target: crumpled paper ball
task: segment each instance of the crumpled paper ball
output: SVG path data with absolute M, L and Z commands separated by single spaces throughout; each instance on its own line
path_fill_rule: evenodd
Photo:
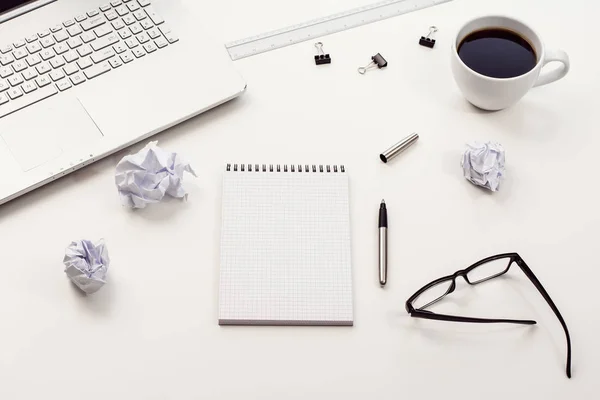
M 150 143 L 136 154 L 126 156 L 117 164 L 115 180 L 123 205 L 133 208 L 145 208 L 147 204 L 160 202 L 166 194 L 173 197 L 187 199 L 187 193 L 182 185 L 184 170 L 195 176 L 196 175 L 189 163 L 183 161 L 177 153 L 168 152 L 157 146 L 157 141 Z
M 505 176 L 505 150 L 499 143 L 491 142 L 484 143 L 476 142 L 468 144 L 461 161 L 464 177 L 472 183 L 490 190 L 494 192 L 499 190 L 500 181 Z
M 67 247 L 63 261 L 66 267 L 65 272 L 74 284 L 87 294 L 92 294 L 99 290 L 106 282 L 106 277 L 110 261 L 107 249 L 103 239 L 101 239 L 95 243 L 88 240 L 84 240 L 74 241 Z

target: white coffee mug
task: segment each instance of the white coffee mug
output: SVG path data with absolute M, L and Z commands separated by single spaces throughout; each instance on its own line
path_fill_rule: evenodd
M 526 94 L 532 87 L 544 85 L 561 79 L 569 72 L 569 56 L 563 50 L 552 50 L 546 49 L 537 33 L 527 25 L 513 18 L 502 16 L 485 16 L 471 20 L 460 28 L 452 44 L 451 65 L 455 81 L 467 100 L 477 107 L 487 110 L 501 110 L 514 104 Z M 458 54 L 458 47 L 464 38 L 473 32 L 489 28 L 500 28 L 509 30 L 517 33 L 527 40 L 532 46 L 537 57 L 537 63 L 533 69 L 522 75 L 509 78 L 497 78 L 486 76 L 476 72 L 467 66 L 460 58 Z M 561 62 L 562 66 L 554 70 L 542 72 L 543 66 L 554 61 Z

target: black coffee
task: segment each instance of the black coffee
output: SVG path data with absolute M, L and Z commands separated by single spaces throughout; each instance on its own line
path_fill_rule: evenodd
M 462 61 L 471 69 L 483 75 L 496 78 L 509 78 L 522 75 L 533 69 L 537 62 L 537 56 L 531 44 L 517 33 L 505 29 L 495 28 L 490 28 L 471 33 L 462 40 L 458 47 L 458 54 Z

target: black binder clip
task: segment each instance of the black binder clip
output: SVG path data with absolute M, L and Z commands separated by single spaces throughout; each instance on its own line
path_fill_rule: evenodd
M 436 26 L 432 26 L 429 28 L 429 32 L 427 36 L 421 36 L 419 43 L 422 47 L 423 46 L 430 48 L 433 48 L 436 42 L 436 40 L 432 38 L 431 37 L 432 34 L 438 31 L 437 27 Z
M 331 59 L 329 54 L 325 54 L 323 50 L 323 46 L 322 42 L 318 42 L 314 44 L 317 49 L 318 53 L 318 54 L 314 56 L 315 63 L 316 65 L 329 64 L 331 63 Z
M 387 66 L 387 62 L 380 53 L 377 53 L 377 54 L 371 57 L 371 63 L 364 67 L 359 67 L 357 71 L 361 74 L 365 74 L 368 70 L 376 67 L 380 69 L 385 67 Z

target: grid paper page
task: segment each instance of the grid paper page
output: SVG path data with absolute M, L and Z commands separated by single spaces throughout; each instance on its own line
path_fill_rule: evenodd
M 353 325 L 353 316 L 350 223 L 349 217 L 348 176 L 344 173 L 228 171 L 224 173 L 221 245 L 219 324 L 306 325 Z

